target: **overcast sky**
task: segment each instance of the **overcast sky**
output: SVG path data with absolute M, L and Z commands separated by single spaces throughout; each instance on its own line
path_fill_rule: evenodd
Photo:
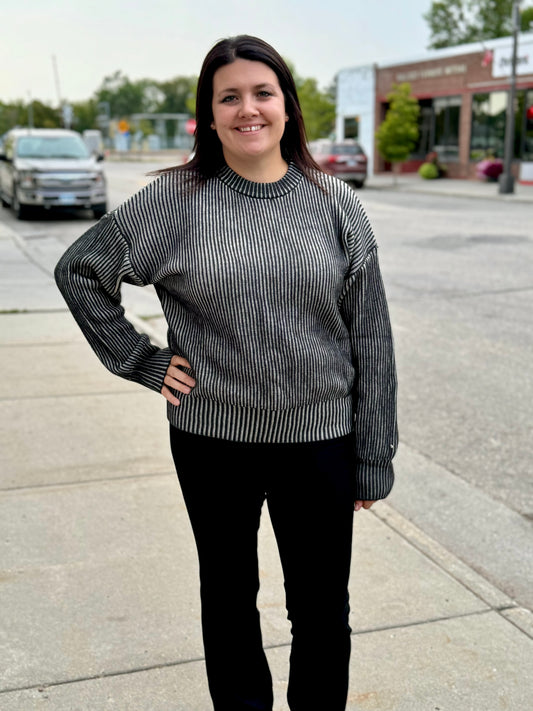
M 53 0 L 3 0 L 1 15 L 0 64 L 0 100 L 6 102 L 31 97 L 56 105 L 58 100 L 52 56 L 56 57 L 61 97 L 72 102 L 90 98 L 106 76 L 119 69 L 132 80 L 147 78 L 166 80 L 178 75 L 197 75 L 205 54 L 219 38 L 244 33 L 259 36 L 271 44 L 286 58 L 291 60 L 300 76 L 316 78 L 322 88 L 330 84 L 338 70 L 348 67 L 420 56 L 426 51 L 430 33 L 422 16 L 431 6 L 431 0 L 331 0 L 248 0 L 136 0 Z

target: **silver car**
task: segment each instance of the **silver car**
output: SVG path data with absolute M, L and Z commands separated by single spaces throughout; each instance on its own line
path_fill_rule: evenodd
M 13 129 L 4 136 L 0 151 L 0 199 L 4 207 L 11 206 L 19 219 L 24 219 L 34 207 L 70 207 L 91 209 L 97 220 L 107 212 L 107 190 L 105 176 L 98 157 L 91 155 L 80 135 L 74 131 L 59 129 Z

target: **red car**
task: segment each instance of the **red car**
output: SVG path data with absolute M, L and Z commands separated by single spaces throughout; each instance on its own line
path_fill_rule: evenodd
M 347 139 L 340 142 L 325 140 L 316 141 L 310 144 L 311 154 L 321 169 L 325 172 L 353 184 L 357 188 L 362 188 L 367 177 L 367 158 L 361 146 L 354 140 Z

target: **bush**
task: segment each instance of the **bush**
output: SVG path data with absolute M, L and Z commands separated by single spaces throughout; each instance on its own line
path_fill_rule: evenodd
M 421 165 L 418 171 L 419 175 L 424 179 L 429 180 L 439 178 L 440 174 L 438 166 L 431 162 L 426 162 Z

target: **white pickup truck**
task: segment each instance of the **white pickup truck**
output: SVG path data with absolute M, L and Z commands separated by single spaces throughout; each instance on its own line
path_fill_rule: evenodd
M 91 155 L 80 134 L 74 131 L 59 129 L 24 129 L 11 129 L 5 134 L 0 150 L 0 201 L 5 208 L 11 206 L 19 219 L 24 219 L 33 208 L 72 207 L 92 210 L 95 218 L 103 216 L 107 210 L 107 189 L 105 176 L 100 161 L 102 156 Z

